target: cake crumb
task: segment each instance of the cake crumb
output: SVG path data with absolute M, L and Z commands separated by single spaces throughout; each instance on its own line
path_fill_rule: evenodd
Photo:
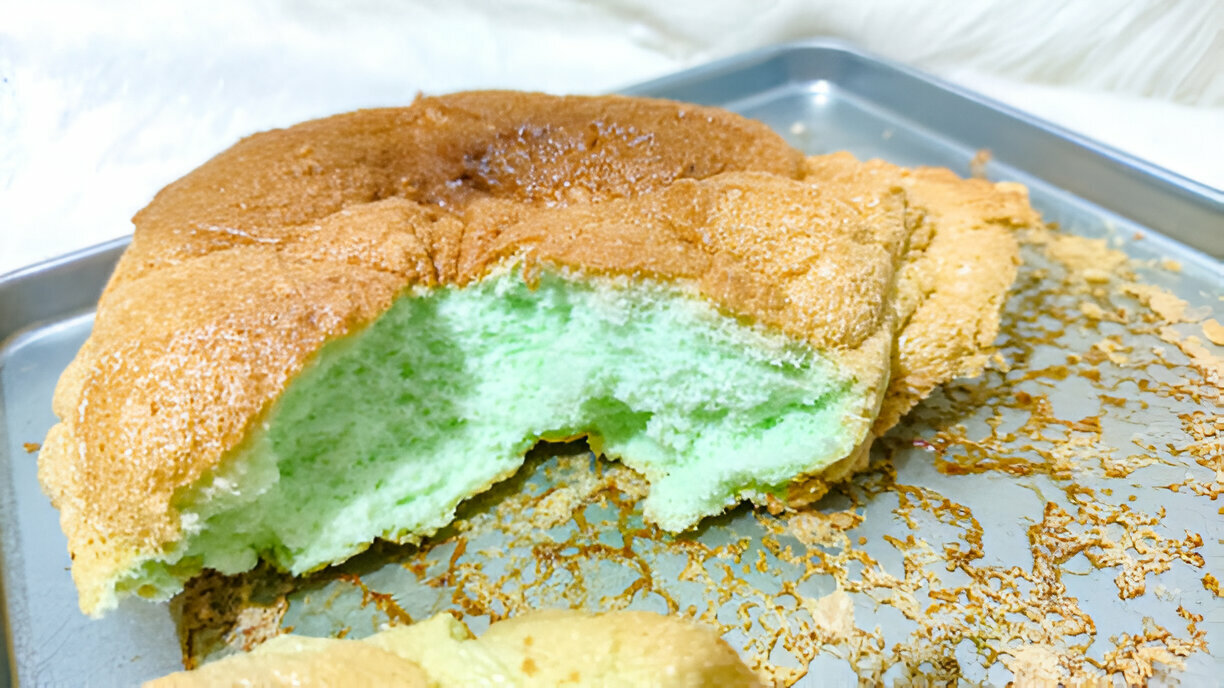
M 1108 281 L 1110 275 L 1127 263 L 1127 256 L 1119 250 L 1109 248 L 1105 239 L 1093 239 L 1081 236 L 1049 233 L 1046 251 L 1050 258 L 1060 263 L 1071 272 L 1080 276 L 1087 282 L 1100 283 Z
M 992 157 L 991 151 L 987 149 L 978 149 L 970 161 L 969 166 L 971 178 L 980 179 L 987 179 L 986 168 Z
M 257 605 L 249 606 L 238 610 L 235 624 L 226 636 L 226 643 L 232 647 L 248 651 L 287 631 L 281 627 L 281 622 L 288 607 L 287 601 L 282 596 L 269 605 L 265 606 Z
M 1080 311 L 1087 317 L 1093 320 L 1102 320 L 1105 316 L 1104 310 L 1096 304 L 1091 302 L 1081 302 L 1079 306 Z
M 1163 340 L 1178 347 L 1190 360 L 1190 364 L 1201 371 L 1207 380 L 1219 386 L 1224 380 L 1224 357 L 1213 355 L 1198 337 L 1192 335 L 1183 338 L 1172 326 L 1163 326 L 1157 332 L 1158 336 Z
M 1208 340 L 1217 345 L 1224 346 L 1224 326 L 1214 319 L 1208 319 L 1202 323 L 1202 329 L 1204 334 Z
M 41 448 L 41 444 L 37 443 L 30 442 L 26 442 L 22 444 L 24 449 L 27 453 L 33 453 L 38 452 Z
M 1166 290 L 1155 286 L 1128 282 L 1121 286 L 1123 292 L 1135 297 L 1150 309 L 1154 314 L 1168 323 L 1187 322 L 1186 313 L 1188 303 Z
M 1000 651 L 1000 658 L 1007 669 L 1012 672 L 1017 685 L 1027 686 L 1038 685 L 1058 685 L 1062 677 L 1059 668 L 1059 653 L 1046 645 L 1032 644 Z
M 1202 578 L 1203 587 L 1212 593 L 1217 597 L 1224 597 L 1224 593 L 1222 593 L 1219 580 L 1211 573 L 1206 573 Z
M 1131 350 L 1124 346 L 1114 338 L 1105 338 L 1093 344 L 1091 348 L 1103 354 L 1113 363 L 1118 366 L 1123 366 L 1129 363 L 1129 359 L 1124 352 Z
M 1079 309 L 1082 314 L 1089 319 L 1099 321 L 1121 322 L 1123 319 L 1114 313 L 1104 309 L 1094 302 L 1088 301 L 1084 301 L 1079 304 Z
M 841 639 L 850 637 L 855 632 L 854 611 L 853 602 L 850 597 L 845 591 L 839 589 L 816 600 L 805 598 L 802 603 L 804 608 L 810 613 L 818 629 L 824 632 L 833 639 Z

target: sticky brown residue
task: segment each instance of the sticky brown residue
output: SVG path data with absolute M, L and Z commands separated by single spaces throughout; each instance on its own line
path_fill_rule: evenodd
M 282 626 L 282 620 L 288 607 L 287 594 L 292 584 L 288 579 L 265 575 L 262 570 L 245 575 L 228 577 L 212 572 L 196 577 L 184 591 L 172 601 L 170 612 L 176 622 L 185 670 L 195 668 L 205 657 L 217 652 L 248 651 L 274 636 L 292 630 Z
M 1207 590 L 1211 592 L 1217 597 L 1224 597 L 1224 593 L 1222 593 L 1219 580 L 1212 573 L 1208 573 L 1203 576 L 1202 581 L 1203 587 Z
M 391 594 L 383 593 L 370 589 L 357 574 L 339 574 L 338 579 L 348 582 L 361 590 L 362 598 L 361 607 L 372 605 L 386 616 L 390 624 L 397 624 L 410 625 L 414 623 L 413 619 L 395 600 Z

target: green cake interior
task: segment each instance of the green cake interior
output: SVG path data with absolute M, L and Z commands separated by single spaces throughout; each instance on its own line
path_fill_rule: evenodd
M 795 476 L 816 471 L 850 453 L 861 438 L 862 426 L 843 421 L 862 401 L 853 380 L 826 357 L 800 341 L 739 321 L 677 285 L 624 278 L 582 278 L 546 271 L 530 287 L 516 270 L 504 270 L 466 288 L 447 287 L 404 294 L 382 317 L 357 334 L 328 344 L 282 395 L 259 430 L 225 462 L 222 471 L 179 497 L 184 536 L 178 545 L 117 583 L 117 590 L 166 598 L 205 566 L 230 574 L 251 569 L 260 557 L 296 574 L 343 560 L 364 549 L 373 539 L 414 540 L 449 523 L 459 502 L 513 473 L 536 441 L 588 435 L 607 457 L 620 459 L 650 479 L 646 516 L 667 530 L 679 531 L 747 496 L 781 495 Z

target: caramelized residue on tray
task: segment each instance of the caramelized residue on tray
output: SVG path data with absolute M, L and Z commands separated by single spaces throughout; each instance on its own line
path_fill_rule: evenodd
M 820 665 L 819 677 L 840 675 L 868 683 L 1015 682 L 1019 685 L 1134 685 L 1182 668 L 1190 657 L 1207 651 L 1202 610 L 1220 596 L 1219 569 L 1208 571 L 1203 530 L 1224 513 L 1215 503 L 1224 488 L 1224 421 L 1220 413 L 1224 363 L 1216 349 L 1224 329 L 1169 291 L 1139 281 L 1140 266 L 1103 242 L 1040 229 L 1025 237 L 1026 263 L 1004 317 L 1004 332 L 995 367 L 982 378 L 945 386 L 877 445 L 871 467 L 808 509 L 776 516 L 742 507 L 677 538 L 644 523 L 638 505 L 647 488 L 642 478 L 620 465 L 595 459 L 580 445 L 541 445 L 516 477 L 464 505 L 455 524 L 419 546 L 380 545 L 342 566 L 296 580 L 263 570 L 230 579 L 206 575 L 175 601 L 187 665 L 214 653 L 252 646 L 291 626 L 310 635 L 359 635 L 449 609 L 475 628 L 530 608 L 645 609 L 685 614 L 719 628 L 766 682 L 789 686 Z

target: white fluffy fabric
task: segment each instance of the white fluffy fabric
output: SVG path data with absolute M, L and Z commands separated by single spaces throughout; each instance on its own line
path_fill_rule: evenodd
M 664 3 L 649 0 L 359 1 L 299 0 L 185 4 L 61 0 L 6 7 L 0 38 L 0 272 L 130 232 L 128 218 L 160 188 L 239 138 L 255 131 L 363 106 L 405 104 L 419 91 L 438 92 L 481 87 L 525 88 L 561 92 L 599 92 L 762 45 L 819 36 L 842 37 L 878 54 L 918 66 L 1221 189 L 1224 181 L 1224 3 L 1211 0 L 1067 1 L 805 0 L 690 0 Z
M 894 0 L 855 2 L 782 0 L 764 3 L 712 3 L 728 11 L 705 13 L 703 22 L 685 23 L 683 11 L 656 19 L 664 35 L 678 35 L 691 55 L 721 54 L 771 42 L 820 35 L 844 36 L 877 53 L 952 77 L 966 72 L 988 74 L 1016 81 L 1144 97 L 1194 106 L 1224 106 L 1224 3 L 1199 0 L 1065 0 L 953 2 Z M 637 8 L 653 4 L 627 0 L 623 4 Z M 656 3 L 674 9 L 678 4 Z

